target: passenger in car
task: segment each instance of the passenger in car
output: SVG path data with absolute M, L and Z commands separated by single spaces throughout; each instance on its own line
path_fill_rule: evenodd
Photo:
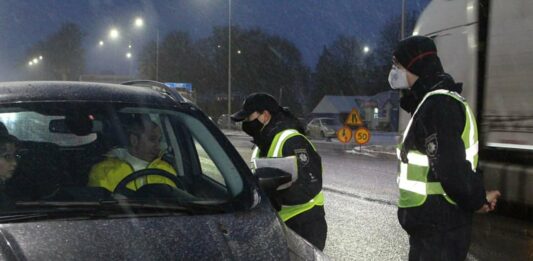
M 4 208 L 4 207 L 8 206 L 10 201 L 6 195 L 5 190 L 5 182 L 11 178 L 17 166 L 17 162 L 18 156 L 16 151 L 17 147 L 18 140 L 15 136 L 7 134 L 7 132 L 0 134 L 0 207 Z
M 154 122 L 147 118 L 137 116 L 127 120 L 125 127 L 128 137 L 128 144 L 127 148 L 114 148 L 106 155 L 106 159 L 98 163 L 92 167 L 89 176 L 88 186 L 101 187 L 113 192 L 121 180 L 122 180 L 133 172 L 150 168 L 163 170 L 176 176 L 176 170 L 167 162 L 163 160 L 160 146 L 161 130 L 159 126 Z M 127 184 L 127 188 L 135 191 L 146 184 L 165 184 L 176 187 L 173 181 L 161 176 L 149 175 L 135 180 Z

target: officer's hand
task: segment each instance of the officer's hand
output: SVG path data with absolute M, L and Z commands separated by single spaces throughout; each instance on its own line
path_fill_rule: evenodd
M 490 211 L 491 211 L 495 210 L 498 198 L 502 195 L 501 194 L 498 190 L 492 190 L 494 191 L 490 191 L 486 192 L 486 196 L 487 200 L 489 203 L 489 207 Z
M 479 213 L 486 213 L 495 210 L 497 202 L 497 200 L 501 195 L 501 193 L 499 191 L 495 190 L 493 191 L 487 191 L 486 194 L 487 204 L 484 204 L 480 209 L 475 212 Z

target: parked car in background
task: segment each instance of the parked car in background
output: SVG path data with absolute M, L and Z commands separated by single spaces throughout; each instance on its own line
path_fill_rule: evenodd
M 309 137 L 316 138 L 329 138 L 336 137 L 336 132 L 343 126 L 341 122 L 337 119 L 333 118 L 322 117 L 320 118 L 314 118 L 307 124 L 306 129 L 306 133 Z

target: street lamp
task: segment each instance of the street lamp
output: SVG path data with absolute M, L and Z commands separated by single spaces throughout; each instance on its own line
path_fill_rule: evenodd
M 99 42 L 99 46 L 103 46 L 104 44 L 104 43 L 101 39 Z
M 143 27 L 144 25 L 144 20 L 142 19 L 143 18 L 137 17 L 134 22 L 135 27 Z
M 155 64 L 156 70 L 155 77 L 156 79 L 154 80 L 158 81 L 159 62 L 159 29 L 156 25 L 156 55 L 155 60 L 156 60 Z M 134 21 L 134 27 L 139 28 L 143 28 L 144 26 L 144 22 L 143 18 L 139 17 L 136 17 Z
M 369 53 L 370 49 L 368 46 L 364 46 L 363 50 L 364 54 L 365 54 Z
M 112 28 L 109 32 L 109 37 L 112 39 L 117 39 L 119 37 L 119 33 L 118 29 L 114 28 Z
M 132 55 L 131 52 L 127 52 L 126 54 L 126 58 L 131 59 Z

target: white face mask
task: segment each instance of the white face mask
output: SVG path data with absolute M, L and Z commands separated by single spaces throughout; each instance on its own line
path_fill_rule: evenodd
M 409 86 L 407 80 L 407 74 L 405 70 L 397 68 L 397 67 L 393 65 L 388 77 L 388 81 L 392 89 L 409 89 Z

